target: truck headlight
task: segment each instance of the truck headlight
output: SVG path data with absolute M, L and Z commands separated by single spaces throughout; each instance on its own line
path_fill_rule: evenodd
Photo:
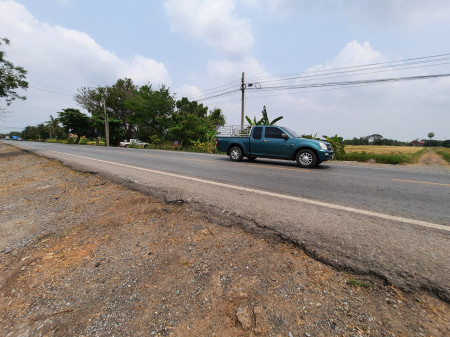
M 327 147 L 325 143 L 319 142 L 321 143 L 319 143 L 322 150 L 327 150 Z

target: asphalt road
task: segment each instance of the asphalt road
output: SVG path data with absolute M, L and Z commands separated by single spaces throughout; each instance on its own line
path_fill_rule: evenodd
M 427 172 L 395 166 L 324 163 L 317 169 L 299 169 L 294 162 L 267 160 L 232 162 L 226 156 L 164 151 L 97 147 L 27 142 L 8 142 L 11 144 L 38 154 L 58 159 L 75 167 L 99 173 L 169 202 L 185 203 L 207 215 L 213 221 L 227 225 L 239 225 L 247 229 L 267 235 L 276 235 L 299 245 L 311 255 L 339 268 L 348 268 L 361 273 L 374 274 L 403 289 L 427 289 L 449 302 L 450 296 L 449 276 L 450 272 L 450 173 Z

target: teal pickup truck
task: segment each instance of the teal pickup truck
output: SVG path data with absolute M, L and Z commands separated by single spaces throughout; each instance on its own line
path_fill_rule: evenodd
M 334 153 L 331 146 L 328 142 L 302 138 L 289 128 L 270 125 L 262 125 L 264 126 L 243 127 L 230 126 L 219 129 L 219 133 L 216 139 L 216 146 L 219 151 L 227 153 L 232 161 L 240 161 L 246 156 L 251 162 L 258 157 L 267 158 L 292 160 L 296 160 L 298 165 L 303 168 L 311 168 L 323 162 L 334 158 Z

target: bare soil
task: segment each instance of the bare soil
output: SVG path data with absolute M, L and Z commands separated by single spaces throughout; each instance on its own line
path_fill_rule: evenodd
M 450 336 L 450 305 L 426 293 L 405 293 L 374 278 L 337 271 L 310 258 L 298 247 L 245 232 L 239 227 L 223 227 L 207 221 L 204 215 L 191 210 L 187 204 L 166 204 L 91 174 L 73 171 L 57 162 L 32 155 L 2 143 L 0 152 L 0 335 L 7 336 L 338 336 Z
M 438 154 L 432 149 L 430 147 L 427 152 L 422 155 L 418 160 L 417 165 L 440 166 L 449 166 L 449 164 Z

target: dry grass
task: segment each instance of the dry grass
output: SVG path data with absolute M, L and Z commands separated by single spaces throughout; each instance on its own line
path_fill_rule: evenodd
M 435 151 L 445 160 L 450 163 L 450 148 L 434 148 Z
M 423 147 L 401 146 L 386 146 L 364 145 L 349 145 L 345 146 L 345 153 L 359 153 L 364 152 L 372 154 L 412 154 L 417 152 L 423 149 Z

